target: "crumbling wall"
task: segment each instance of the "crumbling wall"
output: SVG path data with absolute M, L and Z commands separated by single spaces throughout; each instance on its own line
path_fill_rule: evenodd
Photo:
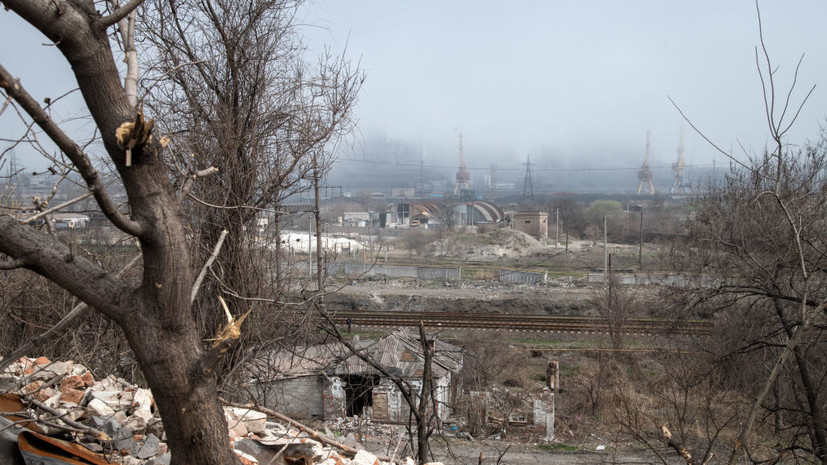
M 555 413 L 554 394 L 546 387 L 540 397 L 533 401 L 533 418 L 535 427 L 537 431 L 544 434 L 546 440 L 552 440 L 555 436 Z
M 446 420 L 451 413 L 450 405 L 453 403 L 450 394 L 450 390 L 451 382 L 450 375 L 436 379 L 436 388 L 434 394 L 437 404 L 437 414 L 441 420 Z
M 324 386 L 324 377 L 313 375 L 273 381 L 254 385 L 254 392 L 258 399 L 263 405 L 295 418 L 303 419 L 320 418 L 325 418 L 323 394 Z
M 324 378 L 322 394 L 323 412 L 323 419 L 329 419 L 345 416 L 346 398 L 344 387 L 344 381 L 336 376 L 329 378 Z

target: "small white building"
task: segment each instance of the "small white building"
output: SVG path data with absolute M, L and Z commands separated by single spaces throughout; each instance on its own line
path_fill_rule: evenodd
M 90 219 L 88 216 L 74 213 L 54 213 L 53 218 L 56 229 L 83 229 L 88 226 Z

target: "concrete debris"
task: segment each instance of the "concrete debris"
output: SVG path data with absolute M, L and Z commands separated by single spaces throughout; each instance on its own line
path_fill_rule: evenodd
M 267 418 L 266 414 L 250 409 L 246 409 L 233 407 L 229 407 L 224 410 L 229 410 L 230 414 L 235 420 L 243 422 L 247 432 L 257 434 L 263 433 L 267 425 Z
M 170 465 L 171 459 L 160 419 L 150 390 L 129 383 L 112 375 L 97 381 L 87 368 L 71 361 L 53 362 L 43 357 L 35 359 L 23 357 L 0 373 L 0 389 L 20 398 L 27 405 L 35 424 L 48 435 L 78 430 L 64 423 L 62 418 L 70 419 L 103 433 L 109 440 L 99 440 L 89 435 L 77 435 L 76 447 L 82 448 L 91 454 L 105 454 L 111 462 L 126 465 Z M 370 465 L 391 465 L 367 450 L 353 434 L 348 434 L 344 443 L 358 452 L 352 458 L 345 452 L 313 439 L 319 435 L 297 430 L 291 425 L 269 419 L 266 414 L 252 408 L 224 407 L 229 433 L 229 440 L 241 462 L 245 464 Z M 375 425 L 365 420 L 339 418 L 328 425 L 335 430 L 360 430 L 368 436 L 381 436 L 388 425 Z M 32 399 L 60 414 L 49 413 L 33 404 Z M 399 463 L 413 463 L 412 458 L 398 459 Z M 37 423 L 44 419 L 49 425 Z M 330 436 L 330 428 L 324 429 Z
M 379 462 L 375 455 L 371 453 L 364 450 L 360 450 L 353 459 L 351 463 L 354 465 L 378 465 Z

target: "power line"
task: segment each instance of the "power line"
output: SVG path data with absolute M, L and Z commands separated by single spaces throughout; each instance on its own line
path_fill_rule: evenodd
M 343 162 L 350 162 L 366 164 L 396 166 L 422 167 L 455 170 L 457 166 L 404 162 L 386 161 L 359 159 L 338 158 L 334 163 Z M 640 169 L 639 167 L 599 167 L 565 168 L 540 168 L 532 167 L 532 172 L 581 172 L 604 171 L 636 171 Z M 684 166 L 687 168 L 697 168 L 714 167 L 715 163 L 703 163 L 701 164 L 688 164 Z M 498 171 L 524 171 L 523 167 L 507 168 L 497 167 Z M 466 166 L 466 170 L 488 171 L 491 167 L 476 167 Z M 654 165 L 649 168 L 655 169 L 672 169 L 671 164 L 666 164 L 662 165 Z

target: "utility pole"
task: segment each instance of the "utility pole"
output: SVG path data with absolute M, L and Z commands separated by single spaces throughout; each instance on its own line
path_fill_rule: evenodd
M 607 220 L 605 214 L 603 217 L 604 239 L 604 276 L 608 277 L 608 263 L 607 240 Z
M 311 220 L 308 225 L 308 277 L 309 281 L 312 281 L 313 272 L 312 259 L 313 257 L 312 250 L 313 234 L 312 236 L 313 221 Z
M 612 291 L 613 291 L 612 274 L 611 253 L 608 256 L 608 273 L 607 277 L 608 285 L 608 297 L 607 306 L 609 318 L 611 317 L 613 308 Z M 613 324 L 610 318 L 609 324 Z
M 275 209 L 276 212 L 274 217 L 275 221 L 275 234 L 276 252 L 275 256 L 276 274 L 276 292 L 277 296 L 281 296 L 282 276 L 282 266 L 281 262 L 282 248 L 280 233 L 281 233 L 280 224 L 280 219 L 281 215 L 280 208 L 280 204 L 276 202 Z
M 317 292 L 322 292 L 323 288 L 323 270 L 322 239 L 321 232 L 322 228 L 320 210 L 320 179 L 318 169 L 317 154 L 314 154 L 313 160 L 314 166 L 313 170 L 314 174 L 314 184 L 315 206 L 314 210 L 316 230 L 316 253 L 317 275 Z
M 643 210 L 641 207 L 640 215 L 639 238 L 639 269 L 642 269 L 642 257 L 643 235 Z
M 490 184 L 491 200 L 496 199 L 497 193 L 497 187 L 496 189 L 497 181 L 497 165 L 493 163 L 490 166 Z
M 420 167 L 420 199 L 424 199 L 424 158 L 421 162 Z
M 559 208 L 556 208 L 556 237 L 555 248 L 558 248 L 559 246 Z

